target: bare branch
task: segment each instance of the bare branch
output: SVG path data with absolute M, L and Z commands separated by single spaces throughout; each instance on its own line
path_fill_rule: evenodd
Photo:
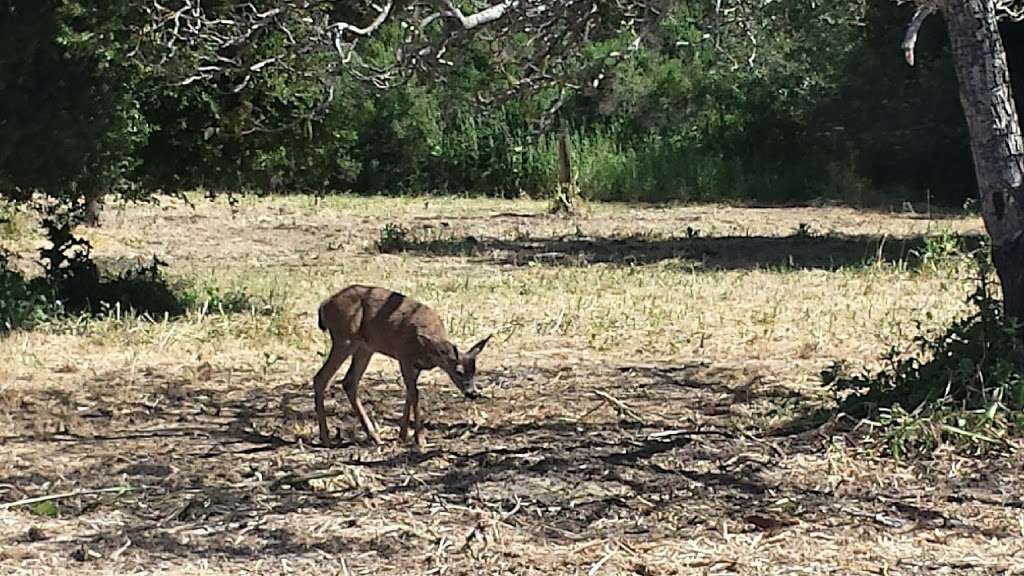
M 903 41 L 901 45 L 908 65 L 913 66 L 915 59 L 915 48 L 919 31 L 924 21 L 936 9 L 931 5 L 927 4 L 923 4 L 918 6 L 910 23 Z
M 476 97 L 480 105 L 495 105 L 555 87 L 558 96 L 544 122 L 549 122 L 569 95 L 582 90 L 597 91 L 621 61 L 639 52 L 646 37 L 657 38 L 654 26 L 676 0 L 412 0 L 351 0 L 341 3 L 325 0 L 273 0 L 218 3 L 198 0 L 148 0 L 148 21 L 140 31 L 148 36 L 169 79 L 179 85 L 209 84 L 226 95 L 255 89 L 269 75 L 283 76 L 285 82 L 300 81 L 304 87 L 299 100 L 315 114 L 327 113 L 323 102 L 331 102 L 331 89 L 343 75 L 384 91 L 414 78 L 424 82 L 446 82 L 449 70 L 457 70 L 468 48 L 487 50 L 497 72 Z M 716 26 L 739 28 L 744 17 L 760 10 L 747 0 L 716 0 Z M 758 57 L 756 36 L 768 25 L 760 22 L 755 28 L 743 28 L 752 48 L 747 63 L 753 67 Z M 386 29 L 400 33 L 399 38 L 385 42 L 393 52 L 385 55 L 371 39 Z M 259 111 L 245 116 L 246 130 L 265 131 Z M 609 50 L 603 54 L 591 48 L 604 44 Z
M 470 30 L 482 25 L 488 24 L 502 18 L 506 13 L 509 8 L 516 6 L 518 2 L 514 0 L 506 0 L 498 4 L 493 5 L 474 14 L 467 16 L 462 13 L 451 0 L 443 0 L 448 9 L 447 14 L 452 16 L 459 21 L 464 29 Z
M 386 5 L 381 10 L 376 18 L 368 25 L 362 28 L 343 22 L 339 22 L 332 25 L 339 34 L 350 33 L 359 36 L 367 36 L 371 35 L 379 29 L 387 20 L 391 13 L 393 5 L 393 1 L 388 1 Z
M 1002 19 L 1016 22 L 1024 20 L 1024 1 L 1020 0 L 996 0 L 996 9 Z
M 901 45 L 907 63 L 912 67 L 915 62 L 915 48 L 920 29 L 925 19 L 934 12 L 938 11 L 941 4 L 934 0 L 918 0 L 914 16 L 909 24 L 903 41 Z M 1024 20 L 1024 0 L 995 0 L 995 8 L 1000 20 L 1007 20 L 1017 22 Z M 896 0 L 900 4 L 906 3 L 911 0 Z

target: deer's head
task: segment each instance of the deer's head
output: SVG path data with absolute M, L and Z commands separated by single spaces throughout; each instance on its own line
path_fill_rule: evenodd
M 478 398 L 482 395 L 477 388 L 474 380 L 476 372 L 476 359 L 492 337 L 488 336 L 471 347 L 467 352 L 460 354 L 458 348 L 453 344 L 444 347 L 443 353 L 439 359 L 438 366 L 444 370 L 454 384 L 467 398 L 474 399 Z

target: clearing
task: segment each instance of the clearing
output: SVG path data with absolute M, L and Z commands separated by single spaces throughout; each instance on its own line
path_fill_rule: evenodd
M 0 341 L 0 502 L 43 495 L 126 486 L 131 491 L 76 495 L 35 507 L 0 508 L 0 572 L 7 574 L 687 574 L 999 574 L 1024 572 L 1024 512 L 1021 456 L 984 460 L 946 455 L 907 465 L 866 455 L 826 427 L 787 433 L 786 423 L 828 402 L 817 375 L 835 359 L 871 365 L 881 351 L 959 315 L 970 283 L 965 270 L 924 239 L 928 235 L 981 233 L 977 217 L 897 215 L 837 208 L 642 207 L 599 204 L 576 222 L 549 216 L 540 202 L 441 198 L 397 199 L 343 197 L 242 198 L 236 214 L 225 201 L 112 207 L 102 228 L 88 232 L 99 261 L 118 262 L 158 254 L 171 264 L 168 272 L 221 296 L 243 291 L 253 297 L 250 310 L 219 315 L 216 298 L 207 311 L 168 321 L 112 315 L 101 320 L 64 322 L 13 333 Z M 368 446 L 337 385 L 331 388 L 330 423 L 340 429 L 340 448 L 316 448 L 310 380 L 329 344 L 314 325 L 317 302 L 352 282 L 381 284 L 419 298 L 437 308 L 460 346 L 496 332 L 479 365 L 486 399 L 468 403 L 435 370 L 422 378 L 430 451 L 417 455 L 395 441 L 403 396 L 396 363 L 377 356 L 363 380 L 363 401 L 382 428 L 385 446 Z M 29 236 L 7 241 L 25 255 L 39 243 Z M 377 240 L 394 250 L 377 253 Z

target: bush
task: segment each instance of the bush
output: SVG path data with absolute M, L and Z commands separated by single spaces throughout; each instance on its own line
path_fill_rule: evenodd
M 0 253 L 0 334 L 17 329 L 30 328 L 40 323 L 59 319 L 71 314 L 101 317 L 113 314 L 141 314 L 154 318 L 175 318 L 191 310 L 202 316 L 247 313 L 271 316 L 281 308 L 272 299 L 256 297 L 238 288 L 225 289 L 214 285 L 200 285 L 186 281 L 171 281 L 162 273 L 165 263 L 155 258 L 148 264 L 135 266 L 113 276 L 100 272 L 91 261 L 77 260 L 54 276 L 44 276 L 29 280 L 12 268 L 6 255 Z
M 882 357 L 886 367 L 874 373 L 865 372 L 849 375 L 839 362 L 822 374 L 823 382 L 836 393 L 841 411 L 858 418 L 862 418 L 881 434 L 885 448 L 896 458 L 926 454 L 944 444 L 980 451 L 1003 446 L 1007 438 L 1024 433 L 1024 356 L 1019 327 L 1004 315 L 1001 301 L 993 294 L 993 275 L 987 249 L 980 249 L 974 253 L 978 272 L 975 289 L 968 299 L 974 311 L 966 317 L 956 321 L 936 337 L 920 336 L 915 339 L 915 349 L 906 354 L 894 349 Z
M 8 254 L 0 252 L 0 334 L 22 327 L 27 327 L 46 320 L 55 313 L 55 306 L 50 303 L 45 294 L 41 292 L 24 278 L 19 272 L 11 268 Z
M 107 315 L 140 314 L 155 318 L 170 318 L 180 316 L 191 310 L 201 315 L 247 313 L 268 315 L 276 313 L 281 307 L 270 298 L 255 297 L 238 288 L 225 289 L 218 286 L 168 278 L 163 271 L 167 264 L 154 256 L 149 262 L 103 271 L 92 257 L 89 242 L 72 234 L 74 224 L 81 215 L 61 202 L 49 202 L 39 205 L 44 214 L 41 223 L 50 245 L 39 251 L 45 273 L 29 280 L 12 266 L 9 254 L 0 250 L 0 332 L 7 332 L 17 328 L 28 328 L 40 322 L 58 318 L 69 314 L 102 317 Z
M 68 314 L 104 315 L 113 310 L 148 314 L 154 316 L 178 316 L 186 310 L 176 288 L 160 271 L 166 264 L 155 258 L 148 264 L 131 267 L 117 274 L 103 274 L 91 257 L 91 245 L 86 241 L 71 234 L 74 219 L 59 206 L 52 207 L 42 222 L 51 245 L 40 252 L 44 265 L 44 274 L 30 280 L 12 267 L 8 253 L 0 253 L 0 331 L 6 332 L 18 328 L 24 328 Z
M 41 251 L 46 273 L 32 282 L 34 291 L 47 295 L 50 301 L 57 303 L 67 312 L 94 314 L 102 314 L 113 308 L 158 316 L 177 316 L 184 312 L 185 308 L 177 292 L 160 270 L 167 264 L 154 257 L 149 264 L 129 268 L 116 275 L 103 274 L 91 256 L 91 246 L 89 242 L 72 234 L 76 216 L 64 212 L 62 207 L 58 205 L 51 208 L 48 215 L 41 221 L 51 246 Z

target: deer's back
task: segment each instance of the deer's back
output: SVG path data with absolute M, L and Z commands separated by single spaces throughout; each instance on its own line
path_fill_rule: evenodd
M 324 302 L 321 313 L 333 336 L 352 340 L 372 350 L 396 358 L 417 357 L 423 354 L 418 335 L 437 341 L 447 341 L 447 335 L 439 316 L 431 308 L 404 295 L 384 288 L 361 285 L 352 285 L 343 289 Z

